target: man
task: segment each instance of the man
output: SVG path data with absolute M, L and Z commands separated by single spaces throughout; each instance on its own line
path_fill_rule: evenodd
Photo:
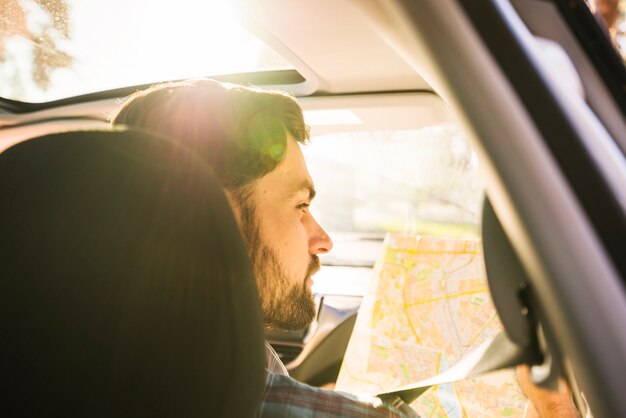
M 315 193 L 314 184 L 308 172 L 299 144 L 308 141 L 308 132 L 301 109 L 293 97 L 281 92 L 270 92 L 248 87 L 224 84 L 204 79 L 155 86 L 131 96 L 112 119 L 113 125 L 126 125 L 143 128 L 183 142 L 208 161 L 225 190 L 243 234 L 256 278 L 266 329 L 299 330 L 309 325 L 316 315 L 311 276 L 321 267 L 318 256 L 331 250 L 333 242 L 308 210 Z M 376 399 L 361 402 L 349 395 L 304 385 L 288 377 L 286 369 L 272 348 L 266 343 L 268 366 L 267 386 L 259 416 L 356 416 L 407 417 L 416 415 L 407 405 L 401 405 L 399 409 L 384 405 Z
M 301 109 L 294 98 L 284 93 L 260 90 L 255 88 L 224 84 L 205 79 L 159 85 L 132 95 L 111 121 L 116 125 L 124 124 L 147 129 L 185 143 L 210 163 L 225 190 L 240 225 L 256 277 L 266 329 L 299 330 L 311 323 L 316 313 L 311 287 L 311 277 L 320 267 L 318 255 L 331 251 L 333 243 L 308 210 L 315 193 L 313 182 L 308 172 L 299 144 L 307 143 L 308 133 Z M 361 401 L 350 395 L 307 386 L 289 378 L 286 369 L 270 346 L 266 344 L 268 363 L 267 387 L 258 416 L 324 416 L 329 417 L 352 416 L 377 416 L 400 417 L 415 416 L 414 411 L 400 401 L 396 406 L 382 405 L 379 399 Z
M 308 134 L 299 105 L 288 95 L 223 84 L 209 80 L 201 79 L 179 83 L 164 84 L 133 95 L 119 111 L 112 121 L 114 125 L 124 124 L 142 128 L 183 142 L 210 163 L 224 188 L 241 227 L 257 279 L 266 329 L 298 330 L 306 327 L 314 318 L 316 311 L 311 291 L 311 277 L 320 267 L 318 255 L 329 251 L 332 247 L 332 241 L 307 210 L 315 194 L 313 183 L 298 145 L 308 140 Z

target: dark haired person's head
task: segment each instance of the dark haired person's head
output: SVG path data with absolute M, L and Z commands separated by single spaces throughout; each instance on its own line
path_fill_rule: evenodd
M 227 198 L 208 165 L 179 145 L 143 132 L 115 131 L 65 132 L 27 141 L 0 154 L 0 236 L 0 316 L 2 323 L 3 382 L 0 406 L 3 416 L 61 415 L 66 416 L 252 416 L 264 389 L 263 327 L 258 297 L 246 250 Z
M 113 124 L 137 127 L 169 136 L 186 145 L 212 166 L 228 196 L 244 235 L 258 285 L 266 328 L 289 329 L 303 329 L 314 319 L 315 306 L 311 290 L 311 277 L 319 268 L 318 254 L 328 252 L 332 246 L 331 240 L 308 211 L 308 206 L 316 193 L 299 146 L 308 140 L 308 129 L 304 122 L 301 108 L 293 97 L 285 93 L 232 84 L 226 84 L 207 79 L 196 79 L 179 82 L 160 84 L 134 94 L 122 106 L 112 120 Z

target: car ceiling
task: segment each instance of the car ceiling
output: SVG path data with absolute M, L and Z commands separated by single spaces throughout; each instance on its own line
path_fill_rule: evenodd
M 376 2 L 320 0 L 306 3 L 306 8 L 302 3 L 285 0 L 262 1 L 258 0 L 241 0 L 238 5 L 246 27 L 289 61 L 307 79 L 294 93 L 301 95 L 312 94 L 340 94 L 360 92 L 433 90 L 400 54 L 385 31 L 380 30 L 380 24 L 385 22 L 383 14 Z M 372 16 L 378 16 L 378 22 L 373 21 Z

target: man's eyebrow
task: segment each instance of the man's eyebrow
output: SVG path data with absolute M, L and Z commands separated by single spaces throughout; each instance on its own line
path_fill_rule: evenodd
M 305 181 L 301 183 L 294 189 L 293 195 L 295 195 L 300 192 L 303 191 L 308 191 L 308 200 L 313 200 L 316 194 L 316 191 L 314 186 L 311 182 L 307 181 Z

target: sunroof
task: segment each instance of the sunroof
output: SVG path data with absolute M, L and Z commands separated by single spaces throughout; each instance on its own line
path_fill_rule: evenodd
M 4 0 L 0 12 L 0 97 L 27 102 L 44 102 L 98 91 L 173 79 L 293 68 L 290 64 L 238 23 L 235 13 L 224 0 L 178 0 L 174 1 L 152 0 Z

